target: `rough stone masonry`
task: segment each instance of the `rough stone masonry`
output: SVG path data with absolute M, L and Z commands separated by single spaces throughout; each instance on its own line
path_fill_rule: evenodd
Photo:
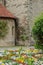
M 31 34 L 31 30 L 34 23 L 33 21 L 36 16 L 41 12 L 43 12 L 43 0 L 6 0 L 6 8 L 11 12 L 19 19 L 18 24 L 19 29 L 21 29 L 17 32 L 20 32 L 19 40 L 17 40 L 17 45 L 29 45 L 33 44 L 33 39 Z M 21 34 L 25 34 L 28 38 L 24 41 L 23 42 L 20 38 Z M 23 27 L 25 31 L 22 31 L 21 28 Z M 5 0 L 0 0 L 0 2 L 3 1 Z

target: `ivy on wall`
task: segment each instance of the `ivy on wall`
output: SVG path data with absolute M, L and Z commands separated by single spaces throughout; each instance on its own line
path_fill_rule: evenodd
M 0 39 L 4 38 L 8 32 L 8 28 L 7 21 L 0 20 Z
M 20 28 L 20 39 L 23 41 L 28 40 L 28 36 L 27 36 L 25 28 L 22 26 Z

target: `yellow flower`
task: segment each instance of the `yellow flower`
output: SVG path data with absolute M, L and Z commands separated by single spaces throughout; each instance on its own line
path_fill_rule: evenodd
M 35 50 L 34 48 L 33 53 L 38 53 L 40 51 L 36 49 Z
M 34 57 L 31 57 L 35 60 L 33 61 L 37 61 L 38 59 Z
M 3 62 L 2 65 L 5 65 Z
M 16 58 L 16 60 L 19 60 L 19 58 Z
M 20 58 L 17 58 L 15 59 L 19 62 L 22 62 L 23 64 L 24 60 L 25 59 Z
M 20 61 L 23 63 L 25 61 L 21 59 Z
M 30 49 L 25 51 L 28 52 L 30 53 L 32 51 Z
M 3 61 L 1 60 L 0 60 L 1 63 Z
M 32 59 L 33 58 L 29 58 L 30 62 Z

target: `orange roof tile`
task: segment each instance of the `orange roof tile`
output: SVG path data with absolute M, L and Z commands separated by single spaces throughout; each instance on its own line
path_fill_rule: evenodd
M 0 17 L 7 18 L 13 18 L 13 19 L 17 17 L 13 17 L 15 16 L 10 12 L 1 4 L 0 5 Z

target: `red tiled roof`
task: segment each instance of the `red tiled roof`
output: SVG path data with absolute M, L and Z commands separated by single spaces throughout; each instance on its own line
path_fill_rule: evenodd
M 1 3 L 0 6 L 0 17 L 9 18 L 17 18 L 15 17 L 14 17 L 12 13 L 7 10 Z

